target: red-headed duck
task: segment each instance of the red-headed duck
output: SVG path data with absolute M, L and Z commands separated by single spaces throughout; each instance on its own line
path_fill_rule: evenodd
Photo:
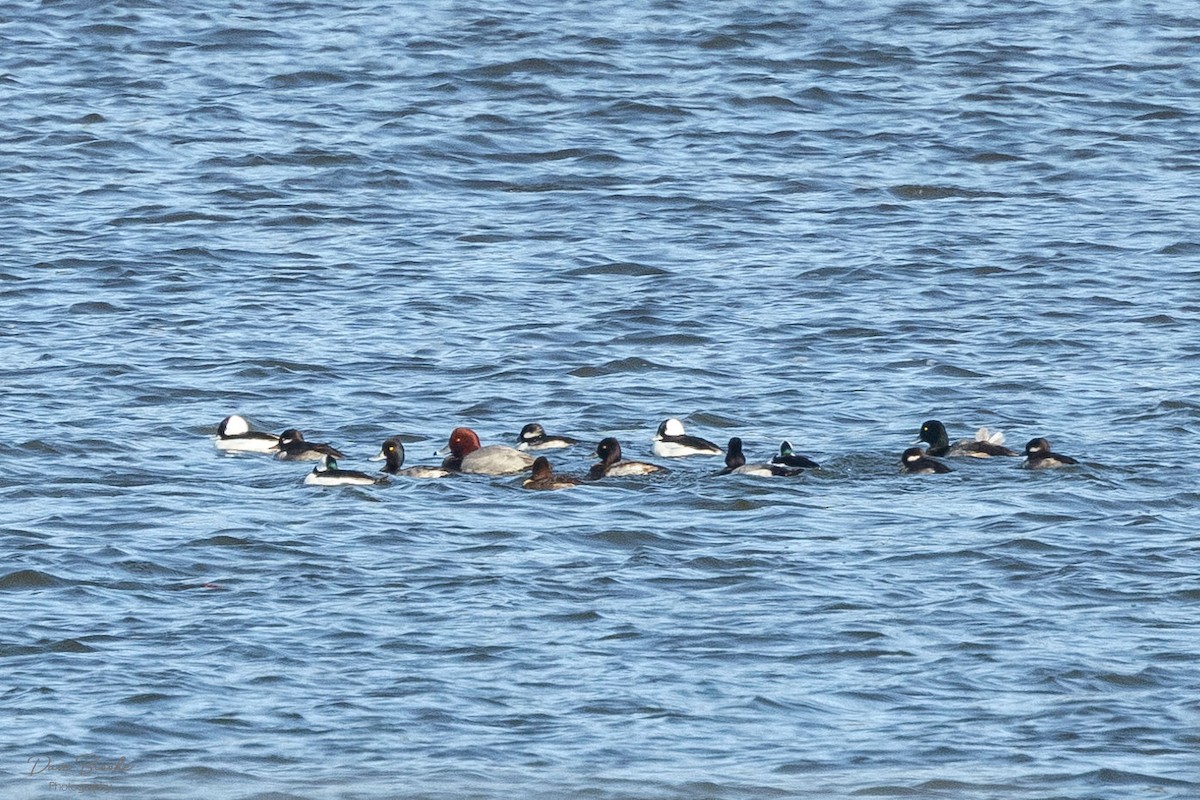
M 451 454 L 443 461 L 443 469 L 475 474 L 501 475 L 519 473 L 530 469 L 534 460 L 532 456 L 505 445 L 497 445 L 481 446 L 478 435 L 471 428 L 461 427 L 452 430 L 447 446 L 436 454 L 441 455 Z

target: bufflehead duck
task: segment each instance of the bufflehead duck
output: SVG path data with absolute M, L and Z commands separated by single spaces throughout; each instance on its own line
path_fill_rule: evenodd
M 320 460 L 327 455 L 336 458 L 345 458 L 344 454 L 327 443 L 310 443 L 305 440 L 302 432 L 296 429 L 287 429 L 280 434 L 275 459 L 291 461 L 305 461 Z
M 540 456 L 533 461 L 531 477 L 524 480 L 523 485 L 525 489 L 540 490 L 553 490 L 569 488 L 578 485 L 580 482 L 578 478 L 568 475 L 555 475 L 548 460 L 545 456 Z
M 542 425 L 538 423 L 531 423 L 524 426 L 520 432 L 516 449 L 523 451 L 532 450 L 565 448 L 579 443 L 579 440 L 564 436 L 550 436 L 546 434 Z
M 374 476 L 358 471 L 339 469 L 335 459 L 331 456 L 326 454 L 321 456 L 321 460 L 305 478 L 304 483 L 310 485 L 328 486 L 349 485 L 371 485 L 387 482 L 387 476 Z
M 939 420 L 928 420 L 922 424 L 919 435 L 919 442 L 929 443 L 928 454 L 932 456 L 956 457 L 963 456 L 982 458 L 994 456 L 1018 456 L 1017 452 L 1003 446 L 1004 434 L 998 431 L 990 433 L 987 428 L 980 428 L 977 432 L 974 440 L 963 439 L 950 445 L 945 427 Z
M 678 419 L 670 418 L 663 421 L 659 426 L 653 440 L 652 450 L 654 454 L 660 457 L 680 457 L 696 455 L 721 455 L 722 451 L 716 444 L 701 438 L 685 434 L 683 425 Z
M 252 431 L 247 421 L 241 416 L 236 414 L 227 417 L 221 421 L 217 429 L 216 440 L 215 444 L 217 449 L 234 452 L 246 452 L 269 453 L 276 451 L 279 440 L 278 436 L 264 432 Z
M 818 464 L 805 456 L 795 453 L 790 442 L 785 440 L 781 443 L 779 453 L 771 458 L 771 463 L 777 465 L 794 468 L 802 468 L 813 469 L 820 468 Z
M 936 474 L 952 472 L 950 467 L 932 458 L 926 456 L 926 452 L 919 447 L 912 447 L 905 450 L 900 461 L 900 472 L 908 474 Z
M 444 469 L 466 473 L 500 475 L 519 473 L 530 469 L 534 459 L 528 454 L 504 445 L 490 445 L 482 448 L 478 436 L 471 428 L 459 427 L 452 431 L 447 446 L 435 454 L 440 455 L 450 454 L 443 462 Z
M 396 438 L 389 438 L 383 442 L 380 451 L 376 456 L 372 456 L 369 460 L 374 461 L 384 460 L 386 462 L 380 471 L 393 475 L 397 475 L 415 478 L 442 478 L 453 474 L 444 468 L 431 466 L 416 466 L 402 470 L 405 457 L 405 452 L 402 442 Z
M 789 477 L 801 474 L 802 470 L 774 463 L 752 464 L 747 464 L 743 451 L 743 443 L 739 437 L 732 437 L 729 441 L 726 451 L 725 462 L 726 466 L 717 474 L 741 474 L 765 477 Z
M 595 455 L 602 460 L 590 468 L 588 475 L 588 479 L 595 480 L 605 477 L 615 477 L 669 472 L 666 468 L 645 462 L 631 461 L 622 461 L 621 447 L 618 440 L 613 437 L 607 437 L 597 444 Z
M 1026 444 L 1025 449 L 1026 458 L 1022 466 L 1033 469 L 1055 468 L 1070 465 L 1075 465 L 1079 463 L 1076 459 L 1068 456 L 1053 453 L 1047 439 L 1038 437 L 1033 439 Z

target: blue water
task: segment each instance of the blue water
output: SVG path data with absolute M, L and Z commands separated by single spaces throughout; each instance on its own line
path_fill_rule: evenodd
M 1200 795 L 1200 468 L 1200 205 L 1200 9 L 1190 2 L 761 4 L 431 3 L 417 7 L 291 2 L 174 4 L 127 1 L 14 3 L 0 10 L 0 429 L 0 714 L 0 792 L 4 797 L 453 798 L 1194 798 Z M 823 467 L 794 481 L 714 476 L 715 459 L 673 460 L 667 477 L 616 480 L 559 493 L 525 492 L 518 478 L 471 477 L 332 490 L 302 485 L 308 466 L 216 451 L 215 425 L 233 412 L 274 433 L 290 426 L 347 451 L 341 466 L 364 470 L 385 436 L 401 435 L 411 463 L 432 463 L 454 426 L 472 426 L 487 443 L 511 443 L 527 421 L 593 442 L 617 435 L 629 457 L 651 460 L 650 436 L 669 415 L 720 444 L 737 435 L 757 460 L 788 439 Z M 953 460 L 949 476 L 900 476 L 898 458 L 926 418 L 943 419 L 956 439 L 987 425 L 1015 447 L 1038 435 L 1083 464 L 1061 472 L 1022 471 L 1018 459 Z M 551 453 L 556 469 L 586 471 L 591 447 Z

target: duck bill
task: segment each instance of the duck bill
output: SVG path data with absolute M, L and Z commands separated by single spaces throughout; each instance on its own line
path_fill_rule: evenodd
M 373 462 L 382 461 L 386 459 L 385 453 L 382 450 L 377 454 L 368 458 L 368 460 Z

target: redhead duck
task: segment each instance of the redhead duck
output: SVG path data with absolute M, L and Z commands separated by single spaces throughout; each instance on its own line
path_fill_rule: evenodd
M 444 469 L 466 473 L 496 475 L 512 474 L 530 470 L 534 459 L 528 454 L 504 445 L 481 446 L 478 435 L 470 428 L 460 427 L 453 430 L 446 447 L 436 453 L 440 455 L 448 455 L 442 465 Z

